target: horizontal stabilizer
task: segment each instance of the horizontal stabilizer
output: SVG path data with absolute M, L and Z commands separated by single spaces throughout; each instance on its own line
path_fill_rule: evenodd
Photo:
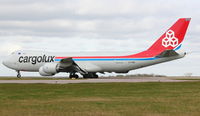
M 180 55 L 178 53 L 173 50 L 166 50 L 162 52 L 157 56 L 155 56 L 161 58 L 164 57 L 168 57 Z

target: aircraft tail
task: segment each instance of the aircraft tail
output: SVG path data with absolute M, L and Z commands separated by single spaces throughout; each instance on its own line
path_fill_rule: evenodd
M 160 53 L 166 50 L 177 50 L 181 47 L 182 43 L 183 40 L 187 30 L 189 23 L 191 19 L 192 18 L 180 18 L 158 39 L 147 51 L 156 51 L 157 53 L 161 52 Z

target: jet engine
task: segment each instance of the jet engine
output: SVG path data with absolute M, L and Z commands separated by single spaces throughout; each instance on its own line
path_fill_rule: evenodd
M 39 69 L 39 74 L 42 76 L 52 76 L 56 74 L 57 72 L 58 74 L 59 67 L 57 63 L 47 63 L 45 64 L 41 67 Z

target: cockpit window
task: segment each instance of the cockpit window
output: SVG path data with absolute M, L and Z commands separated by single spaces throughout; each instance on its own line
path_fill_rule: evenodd
M 27 53 L 20 51 L 19 51 L 15 51 L 10 54 L 15 55 L 23 55 Z

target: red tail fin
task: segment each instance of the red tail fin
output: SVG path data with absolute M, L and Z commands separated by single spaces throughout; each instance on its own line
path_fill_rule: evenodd
M 189 23 L 191 19 L 192 18 L 181 18 L 173 25 L 158 39 L 150 48 L 145 51 L 135 54 L 128 56 L 131 57 L 154 57 L 158 55 L 166 50 L 175 50 L 179 49 L 186 33 L 186 31 L 188 27 Z
M 173 25 L 158 39 L 147 51 L 151 51 L 162 52 L 165 50 L 173 49 L 175 50 L 179 48 L 180 48 L 182 42 L 186 33 L 186 31 L 188 27 L 189 23 L 191 19 L 192 18 L 181 18 Z

